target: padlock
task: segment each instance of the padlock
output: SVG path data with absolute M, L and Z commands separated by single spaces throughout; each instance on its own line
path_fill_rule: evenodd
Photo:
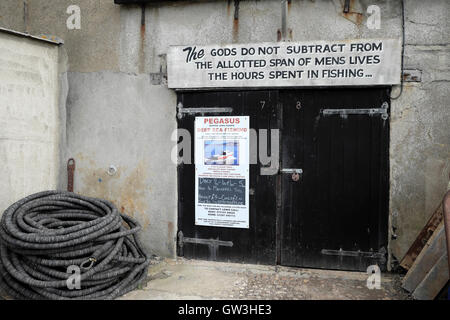
M 299 173 L 294 172 L 292 175 L 292 180 L 296 182 L 297 181 L 298 181 L 300 177 Z

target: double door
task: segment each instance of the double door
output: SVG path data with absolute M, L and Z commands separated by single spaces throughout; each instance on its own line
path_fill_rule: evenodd
M 191 133 L 191 160 L 178 166 L 178 254 L 189 258 L 236 262 L 270 264 L 317 268 L 365 271 L 368 265 L 377 264 L 385 270 L 388 232 L 388 194 L 389 88 L 343 88 L 337 89 L 321 89 L 209 92 L 186 92 L 178 94 L 178 127 Z M 250 137 L 250 151 L 257 154 L 249 157 L 255 160 L 249 164 L 249 229 L 195 225 L 195 201 L 194 126 L 195 118 L 200 116 L 249 116 L 252 133 Z M 265 152 L 272 162 L 260 161 Z

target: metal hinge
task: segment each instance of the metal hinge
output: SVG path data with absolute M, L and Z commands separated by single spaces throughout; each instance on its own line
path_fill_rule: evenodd
M 210 256 L 210 260 L 216 260 L 217 258 L 217 252 L 219 248 L 219 246 L 232 247 L 233 247 L 233 242 L 231 241 L 225 241 L 217 239 L 210 239 L 194 238 L 184 237 L 183 232 L 179 230 L 178 235 L 178 239 L 179 255 L 183 257 L 183 248 L 185 243 L 198 244 L 208 245 Z
M 303 172 L 304 171 L 300 168 L 283 168 L 279 171 L 282 173 L 292 173 L 290 174 L 295 173 L 302 174 Z
M 323 109 L 321 110 L 321 114 L 326 115 L 339 115 L 344 118 L 348 116 L 348 115 L 361 114 L 366 114 L 370 116 L 378 114 L 380 114 L 383 120 L 387 120 L 388 118 L 388 104 L 387 102 L 383 102 L 382 106 L 380 108 L 376 108 L 344 109 Z
M 422 76 L 422 71 L 417 69 L 407 69 L 403 70 L 403 81 L 406 82 L 421 82 Z
M 386 262 L 386 251 L 384 247 L 383 247 L 377 252 L 373 251 L 365 252 L 359 250 L 357 251 L 350 251 L 342 250 L 342 248 L 338 250 L 324 249 L 321 250 L 321 254 L 326 255 L 342 256 L 357 257 L 361 257 L 374 259 L 379 260 L 380 263 L 383 264 Z
M 181 119 L 183 118 L 185 114 L 193 115 L 194 114 L 199 114 L 203 115 L 206 113 L 231 113 L 233 112 L 233 108 L 229 107 L 209 107 L 193 108 L 187 107 L 189 108 L 184 108 L 182 103 L 181 102 L 177 104 L 178 113 L 177 111 L 177 116 L 180 120 Z

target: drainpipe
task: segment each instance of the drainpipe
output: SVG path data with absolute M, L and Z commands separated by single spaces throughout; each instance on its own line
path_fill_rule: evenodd
M 28 33 L 28 2 L 29 1 L 25 0 L 23 2 L 23 15 L 24 29 L 24 33 Z
M 447 191 L 443 201 L 443 209 L 444 217 L 445 229 L 447 245 L 447 252 L 449 271 L 449 278 L 450 276 L 450 191 Z
M 285 41 L 287 36 L 287 14 L 288 0 L 282 0 L 281 3 L 281 41 Z

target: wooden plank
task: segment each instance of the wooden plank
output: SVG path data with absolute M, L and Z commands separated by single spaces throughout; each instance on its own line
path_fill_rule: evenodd
M 402 283 L 402 287 L 409 292 L 413 292 L 426 276 L 427 274 L 433 267 L 438 261 L 442 255 L 446 253 L 445 233 L 444 222 L 442 221 L 427 243 L 423 249 L 420 253 L 405 277 L 404 278 Z
M 407 270 L 409 270 L 427 242 L 438 226 L 443 220 L 443 207 L 441 202 L 439 206 L 435 211 L 425 226 L 421 231 L 401 261 L 400 266 Z
M 448 267 L 447 252 L 441 256 L 441 257 L 437 263 L 433 267 L 416 289 L 412 295 L 415 299 L 422 300 L 430 300 L 434 299 L 446 284 L 449 279 L 449 271 Z

